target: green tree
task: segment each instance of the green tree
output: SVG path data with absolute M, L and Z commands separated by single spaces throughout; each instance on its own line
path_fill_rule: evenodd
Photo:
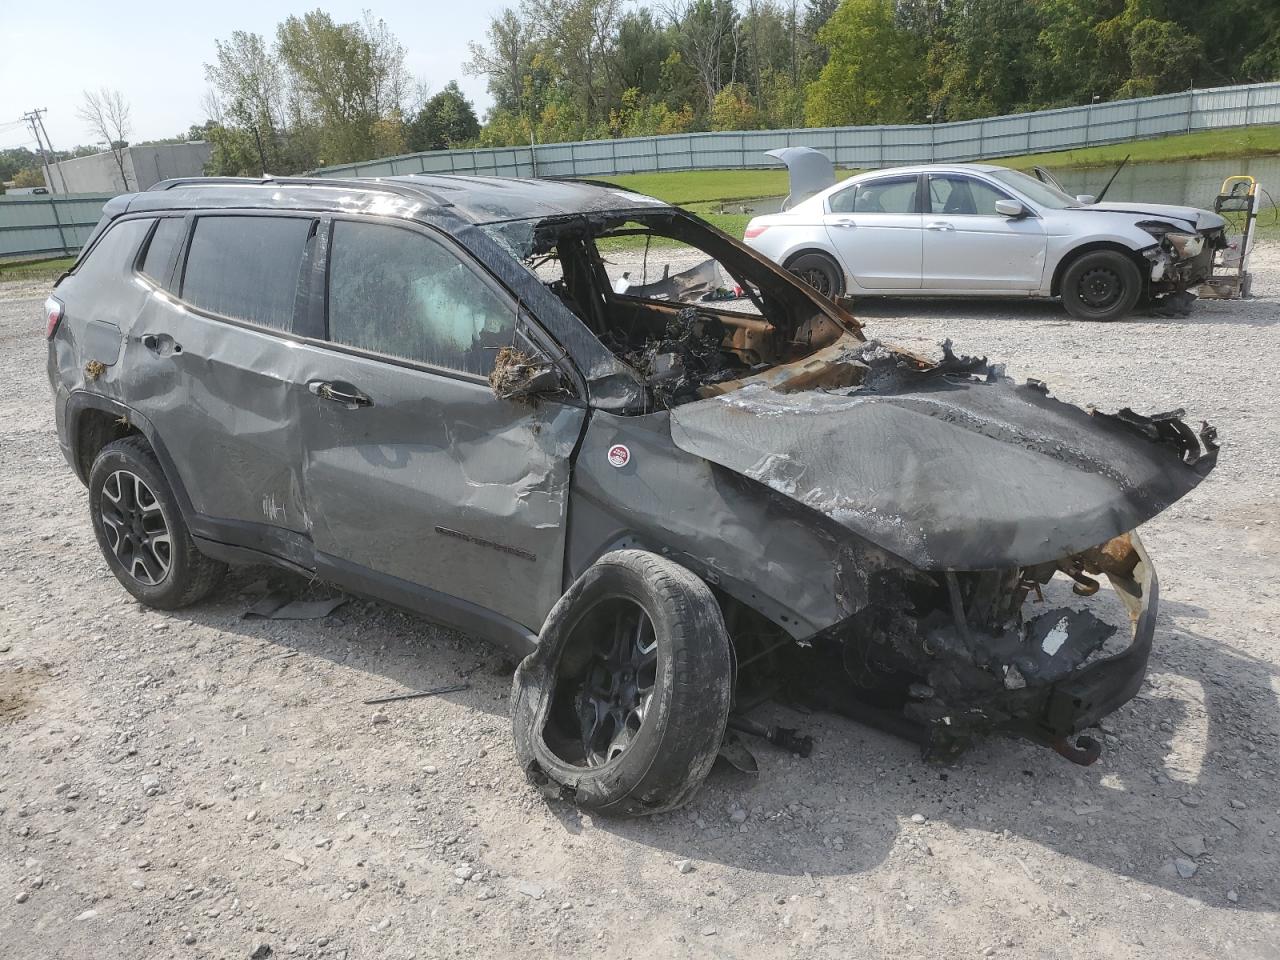
M 1140 97 L 1186 89 L 1193 81 L 1203 60 L 1203 43 L 1199 37 L 1192 36 L 1172 21 L 1147 18 L 1135 24 L 1128 38 L 1128 46 L 1131 70 L 1129 78 L 1120 86 L 1118 93 L 1123 97 Z
M 290 16 L 277 28 L 277 50 L 288 71 L 297 94 L 300 113 L 319 125 L 322 162 L 332 164 L 365 159 L 379 121 L 394 122 L 407 97 L 408 75 L 404 65 L 405 49 L 390 33 L 385 24 L 366 15 L 364 23 L 336 23 L 328 13 L 316 10 L 299 17 Z
M 479 136 L 480 128 L 473 106 L 460 89 L 455 81 L 450 81 L 443 90 L 428 99 L 410 123 L 408 129 L 408 147 L 414 151 L 436 150 L 459 146 L 473 141 Z
M 814 126 L 922 121 L 927 94 L 920 67 L 924 52 L 921 38 L 900 26 L 892 0 L 844 0 L 818 35 L 829 56 L 817 80 L 807 89 L 805 112 L 807 122 Z
M 42 167 L 38 166 L 30 166 L 17 171 L 13 178 L 15 188 L 42 187 L 46 185 L 44 180 Z
M 222 119 L 240 129 L 251 132 L 253 149 L 257 156 L 257 172 L 281 169 L 282 149 L 280 138 L 286 127 L 284 93 L 285 79 L 278 60 L 261 35 L 235 30 L 227 41 L 215 40 L 215 63 L 205 65 L 205 75 L 213 90 Z

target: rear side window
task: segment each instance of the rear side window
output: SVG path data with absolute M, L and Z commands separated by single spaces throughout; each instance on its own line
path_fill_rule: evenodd
M 253 216 L 204 216 L 197 219 L 187 258 L 181 293 L 182 298 L 197 307 L 220 315 L 280 330 L 291 329 L 305 247 L 313 221 L 304 218 Z
M 911 214 L 916 211 L 915 201 L 917 178 L 911 177 L 880 179 L 858 184 L 853 213 Z
M 483 376 L 491 372 L 498 347 L 512 343 L 515 311 L 473 269 L 446 246 L 418 232 L 381 224 L 341 220 L 335 222 L 329 267 L 328 323 L 330 341 L 401 358 Z
M 152 221 L 148 219 L 118 221 L 107 228 L 82 262 L 78 263 L 74 275 L 86 284 L 105 283 L 129 276 L 140 246 Z
M 185 224 L 182 218 L 169 217 L 158 220 L 149 242 L 141 266 L 141 273 L 161 286 L 167 286 L 174 257 L 183 237 Z

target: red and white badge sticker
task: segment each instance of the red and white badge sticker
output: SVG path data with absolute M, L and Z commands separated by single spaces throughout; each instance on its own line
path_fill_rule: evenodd
M 618 468 L 626 466 L 629 462 L 631 458 L 631 453 L 628 447 L 622 444 L 615 444 L 609 450 L 607 456 L 608 461 L 613 467 Z

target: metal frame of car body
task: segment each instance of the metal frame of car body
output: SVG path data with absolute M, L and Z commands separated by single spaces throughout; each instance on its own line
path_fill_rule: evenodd
M 748 222 L 745 243 L 787 266 L 807 252 L 820 252 L 834 258 L 845 274 L 845 293 L 860 296 L 909 296 L 1058 297 L 1064 272 L 1071 259 L 1089 251 L 1112 250 L 1125 254 L 1138 266 L 1149 296 L 1193 289 L 1211 273 L 1214 245 L 1220 242 L 1225 221 L 1213 212 L 1170 205 L 1122 202 L 1092 203 L 1090 198 L 1072 198 L 1024 174 L 991 164 L 934 164 L 883 169 L 847 178 L 780 213 L 758 216 Z M 962 177 L 993 189 L 1014 205 L 1012 214 L 929 213 L 921 209 L 920 198 L 929 196 L 928 177 Z M 832 207 L 849 191 L 904 178 L 916 180 L 916 204 L 910 212 L 842 212 Z
M 170 182 L 111 202 L 82 256 L 55 289 L 48 365 L 62 450 L 82 481 L 108 441 L 138 433 L 151 445 L 199 551 L 225 561 L 273 562 L 394 603 L 495 641 L 522 657 L 540 645 L 549 611 L 603 556 L 634 548 L 678 562 L 714 590 L 738 658 L 740 684 L 795 679 L 823 702 L 863 717 L 904 723 L 937 751 L 992 729 L 1057 744 L 1133 695 L 1151 646 L 1157 590 L 1154 570 L 1133 529 L 1199 484 L 1217 459 L 1213 428 L 1192 432 L 1177 414 L 1090 413 L 1053 399 L 1041 383 L 1014 384 L 997 365 L 944 352 L 937 362 L 866 341 L 857 320 L 768 259 L 677 208 L 609 186 L 490 178 L 407 177 L 375 182 L 289 179 Z M 603 274 L 593 239 L 629 220 L 695 243 L 748 283 L 768 322 L 734 320 L 751 336 L 777 336 L 777 363 L 723 341 L 743 367 L 738 379 L 707 381 L 688 401 L 659 403 L 653 377 L 619 355 L 527 265 L 532 256 L 585 237 L 586 265 Z M 447 247 L 516 318 L 525 355 L 554 373 L 554 388 L 532 395 L 501 394 L 483 377 L 338 344 L 328 338 L 327 283 L 334 224 L 348 220 L 396 226 Z M 268 215 L 304 218 L 312 223 L 289 330 L 269 329 L 184 302 L 177 283 L 199 217 Z M 1089 592 L 1106 575 L 1126 607 L 1132 635 L 1119 652 L 1104 646 L 1112 630 L 1086 610 L 1064 607 L 1023 615 L 1022 604 L 1060 572 Z M 93 276 L 94 250 L 116 229 L 150 237 L 157 218 L 182 218 L 185 237 L 158 281 L 140 275 L 141 241 L 110 277 Z M 831 658 L 900 687 L 904 699 L 892 712 L 827 689 Z M 675 306 L 625 303 L 604 286 L 590 291 L 600 309 L 653 309 L 670 318 Z M 368 404 L 329 402 L 315 385 L 357 384 Z

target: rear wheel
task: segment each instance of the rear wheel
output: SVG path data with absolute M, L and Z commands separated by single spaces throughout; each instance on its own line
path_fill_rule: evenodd
M 845 284 L 843 271 L 833 258 L 825 253 L 810 251 L 798 255 L 788 262 L 787 269 L 822 294 L 832 299 L 842 296 L 845 290 Z
M 122 585 L 142 603 L 162 609 L 176 609 L 199 601 L 215 588 L 225 571 L 226 566 L 201 554 L 190 536 L 171 489 L 150 446 L 142 436 L 131 436 L 106 445 L 95 459 L 89 478 L 90 511 L 95 534 L 108 566 Z
M 1143 292 L 1142 278 L 1137 266 L 1128 256 L 1112 250 L 1097 250 L 1079 256 L 1069 264 L 1063 275 L 1061 287 L 1062 300 L 1067 312 L 1078 319 L 1104 322 L 1119 319 L 1133 310 Z

